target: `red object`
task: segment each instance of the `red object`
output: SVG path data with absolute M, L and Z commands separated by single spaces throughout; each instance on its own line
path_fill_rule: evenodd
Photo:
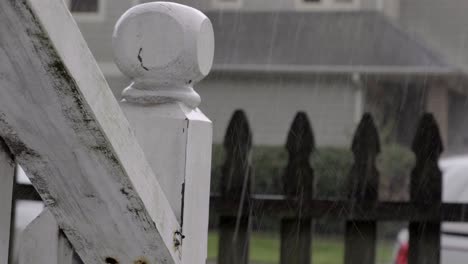
M 402 243 L 398 251 L 397 256 L 395 263 L 396 264 L 408 264 L 408 255 L 409 247 L 408 243 Z

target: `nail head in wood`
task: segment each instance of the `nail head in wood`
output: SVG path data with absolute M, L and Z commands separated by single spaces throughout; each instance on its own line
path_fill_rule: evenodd
M 214 53 L 214 35 L 211 22 L 203 13 L 190 7 L 170 2 L 153 2 L 135 6 L 127 11 L 118 21 L 115 27 L 113 35 L 113 49 L 115 62 L 120 70 L 134 82 L 122 92 L 122 97 L 127 101 L 145 104 L 158 104 L 172 102 L 181 102 L 192 108 L 196 108 L 200 104 L 201 98 L 193 89 L 193 85 L 203 79 L 211 71 Z

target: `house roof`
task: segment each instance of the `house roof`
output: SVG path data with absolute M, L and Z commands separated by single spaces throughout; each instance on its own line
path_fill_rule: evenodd
M 215 70 L 318 71 L 359 71 L 363 72 L 382 71 L 399 72 L 404 71 L 413 72 L 448 72 L 452 70 L 437 54 L 391 23 L 380 13 L 371 11 L 351 12 L 242 12 L 231 11 L 211 11 L 206 14 L 212 21 L 215 33 L 216 43 L 214 66 Z

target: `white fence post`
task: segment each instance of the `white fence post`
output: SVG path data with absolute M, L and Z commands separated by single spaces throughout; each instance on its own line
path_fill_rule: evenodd
M 68 240 L 60 230 L 54 216 L 46 209 L 32 222 L 30 223 L 22 233 L 19 244 L 21 254 L 19 254 L 18 264 L 29 264 L 33 263 L 46 264 L 79 264 L 82 262 L 75 258 L 73 258 L 74 254 L 72 247 Z
M 212 65 L 214 50 L 214 37 L 211 23 L 207 17 L 199 11 L 189 7 L 173 3 L 163 2 L 155 2 L 136 6 L 125 13 L 118 22 L 114 31 L 113 42 L 115 61 L 122 72 L 132 80 L 132 84 L 123 91 L 121 106 L 127 118 L 132 125 L 149 162 L 157 177 L 181 226 L 180 233 L 173 239 L 182 252 L 182 263 L 201 264 L 206 263 L 208 224 L 212 131 L 211 121 L 197 108 L 200 102 L 200 96 L 193 90 L 193 86 L 208 74 Z
M 10 229 L 14 223 L 10 223 L 11 217 L 12 195 L 14 180 L 14 173 L 15 167 L 13 158 L 10 153 L 8 149 L 1 139 L 0 140 L 0 207 L 1 211 L 0 216 L 0 263 L 8 263 L 9 253 Z

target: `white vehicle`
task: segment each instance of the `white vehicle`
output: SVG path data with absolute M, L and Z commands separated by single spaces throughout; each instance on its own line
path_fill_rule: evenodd
M 460 156 L 456 157 L 443 159 L 438 163 L 443 173 L 443 188 L 442 192 L 443 198 L 443 202 L 451 202 L 468 203 L 468 156 Z M 467 263 L 468 257 L 468 223 L 442 223 L 441 234 L 441 264 L 463 264 Z M 409 248 L 408 244 L 409 238 L 408 230 L 404 229 L 398 235 L 395 259 L 394 264 L 408 264 L 408 252 Z

